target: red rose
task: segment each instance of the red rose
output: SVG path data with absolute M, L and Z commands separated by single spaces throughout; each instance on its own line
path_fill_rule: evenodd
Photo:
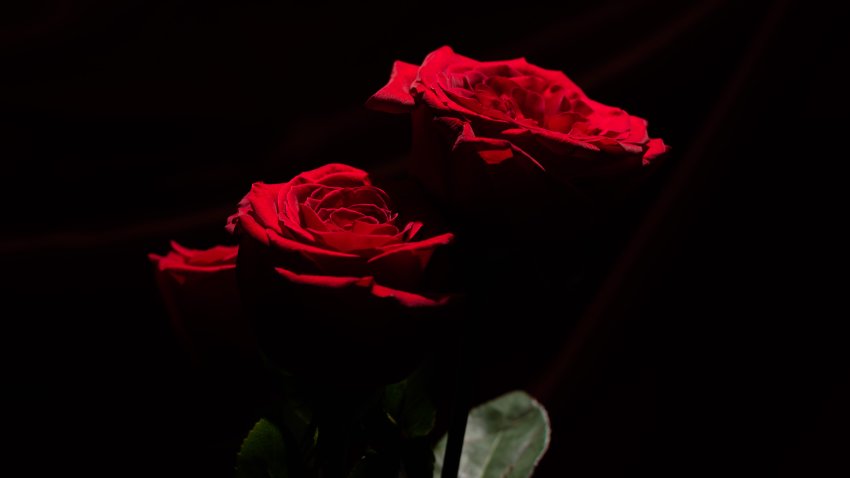
M 413 171 L 435 195 L 465 209 L 493 209 L 493 198 L 548 194 L 553 178 L 562 190 L 603 176 L 628 175 L 648 165 L 668 149 L 662 140 L 648 137 L 646 120 L 590 99 L 563 72 L 547 70 L 528 63 L 523 59 L 481 62 L 456 54 L 448 47 L 442 47 L 428 55 L 420 66 L 397 61 L 388 84 L 374 95 L 367 104 L 372 108 L 392 112 L 413 112 L 414 124 Z
M 244 357 L 254 351 L 253 334 L 243 319 L 236 281 L 236 263 L 238 248 L 234 246 L 218 246 L 205 250 L 188 249 L 172 241 L 172 250 L 165 255 L 150 254 L 149 258 L 157 265 L 157 281 L 176 332 L 196 361 L 203 362 L 219 359 L 231 359 L 234 353 Z
M 420 222 L 401 223 L 387 194 L 372 184 L 367 172 L 341 164 L 331 164 L 298 175 L 289 182 L 278 184 L 255 183 L 229 222 L 229 229 L 242 237 L 238 270 L 242 294 L 257 322 L 269 353 L 285 361 L 284 366 L 297 372 L 322 373 L 348 369 L 350 379 L 361 380 L 378 361 L 401 365 L 397 358 L 422 331 L 422 318 L 430 317 L 448 301 L 448 296 L 428 294 L 421 290 L 424 274 L 434 251 L 452 240 L 450 232 L 419 240 Z M 346 360 L 324 369 L 327 355 L 341 355 Z
M 617 238 L 627 235 L 631 209 L 643 199 L 637 186 L 668 149 L 662 140 L 649 138 L 646 120 L 592 100 L 562 72 L 543 69 L 522 59 L 482 62 L 458 55 L 447 46 L 430 53 L 420 65 L 396 61 L 388 84 L 368 100 L 368 107 L 394 113 L 411 112 L 413 124 L 413 142 L 410 171 L 453 217 L 455 226 L 473 245 L 462 254 L 468 272 L 469 300 L 476 307 L 476 316 L 487 317 L 487 327 L 480 327 L 480 343 L 496 342 L 510 326 L 516 348 L 488 350 L 491 374 L 482 370 L 484 384 L 513 387 L 536 374 L 573 326 L 572 315 L 564 312 L 582 300 L 581 295 L 606 257 L 616 256 Z M 515 328 L 509 317 L 524 317 L 523 327 Z

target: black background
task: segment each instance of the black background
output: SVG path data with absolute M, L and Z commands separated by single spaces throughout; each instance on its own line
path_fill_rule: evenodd
M 114 2 L 48 0 L 0 10 L 0 147 L 3 211 L 1 223 L 3 419 L 5 467 L 23 466 L 31 476 L 77 472 L 89 475 L 230 476 L 236 447 L 257 416 L 249 398 L 257 385 L 236 370 L 193 368 L 170 331 L 145 253 L 165 251 L 169 238 L 197 248 L 226 240 L 222 223 L 253 180 L 278 182 L 321 162 L 338 161 L 368 167 L 402 154 L 410 142 L 408 119 L 366 111 L 362 103 L 385 82 L 393 59 L 417 62 L 442 43 L 478 60 L 525 56 L 535 64 L 565 71 L 596 99 L 650 119 L 650 132 L 675 148 L 664 186 L 591 307 L 594 333 L 564 349 L 570 366 L 554 369 L 545 399 L 555 425 L 553 446 L 540 471 L 540 476 L 611 476 L 751 473 L 761 476 L 845 476 L 850 378 L 841 323 L 846 317 L 845 181 L 847 93 L 845 19 L 824 2 L 571 1 L 554 8 L 522 2 L 514 6 L 405 2 L 387 8 L 353 3 L 343 7 L 318 2 L 293 8 L 284 2 Z

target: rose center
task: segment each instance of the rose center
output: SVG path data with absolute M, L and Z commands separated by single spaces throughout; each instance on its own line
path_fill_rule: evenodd
M 315 195 L 312 201 L 307 201 L 307 205 L 313 209 L 318 217 L 324 222 L 348 231 L 359 229 L 357 224 L 382 225 L 382 224 L 393 225 L 396 215 L 389 206 L 389 201 L 385 192 L 373 186 L 363 186 L 354 188 L 329 188 Z M 321 199 L 315 200 L 317 196 L 321 196 Z
M 482 67 L 473 69 L 463 68 L 447 72 L 442 83 L 444 91 L 454 101 L 472 111 L 491 118 L 508 121 L 527 126 L 539 127 L 565 133 L 572 131 L 574 127 L 583 132 L 588 130 L 588 115 L 592 110 L 576 92 L 569 92 L 561 85 L 539 76 L 520 71 L 508 66 L 500 65 Z

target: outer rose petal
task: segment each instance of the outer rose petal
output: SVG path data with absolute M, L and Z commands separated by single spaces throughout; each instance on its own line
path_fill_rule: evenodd
M 659 137 L 654 139 L 650 139 L 647 150 L 644 154 L 642 161 L 643 166 L 648 164 L 658 157 L 666 153 L 670 148 Z
M 270 242 L 274 245 L 288 251 L 292 251 L 318 258 L 327 259 L 359 259 L 358 255 L 340 252 L 322 248 L 312 245 L 306 244 L 286 238 L 276 234 L 269 234 Z
M 279 221 L 277 207 L 277 200 L 280 190 L 280 185 L 260 183 L 253 183 L 251 190 L 245 199 L 250 207 L 250 213 L 263 227 L 271 229 L 277 232 L 281 232 Z
M 313 245 L 306 244 L 283 237 L 271 231 L 268 231 L 269 245 L 284 256 L 280 257 L 281 264 L 299 263 L 307 261 L 312 264 L 311 268 L 324 273 L 344 275 L 362 273 L 365 260 L 358 255 L 329 250 Z
M 156 264 L 159 272 L 168 274 L 179 283 L 183 284 L 189 276 L 209 274 L 235 269 L 238 246 L 216 246 L 207 250 L 197 250 L 184 247 L 172 240 L 171 245 L 173 250 L 162 256 L 155 254 L 149 254 L 149 258 Z
M 236 258 L 238 253 L 238 246 L 232 246 L 220 245 L 204 250 L 197 250 L 188 248 L 181 245 L 175 241 L 171 241 L 170 244 L 174 251 L 184 258 L 189 262 L 199 265 L 235 265 Z
M 325 287 L 333 289 L 347 287 L 370 287 L 374 282 L 373 278 L 369 277 L 344 277 L 317 275 L 298 274 L 278 266 L 275 270 L 286 279 L 296 283 L 320 287 Z
M 395 61 L 388 84 L 381 89 L 370 98 L 367 102 L 367 106 L 376 110 L 392 113 L 402 113 L 410 111 L 413 108 L 415 101 L 410 92 L 411 88 L 411 84 L 415 79 L 419 68 L 418 66 L 400 61 Z
M 237 211 L 228 218 L 226 228 L 229 233 L 234 234 L 239 230 L 256 237 L 261 242 L 268 243 L 265 231 L 268 228 L 278 233 L 282 233 L 275 208 L 276 198 L 280 185 L 267 185 L 263 183 L 254 183 L 251 190 L 239 203 Z
M 635 116 L 629 116 L 630 124 L 629 133 L 628 137 L 624 141 L 635 144 L 644 144 L 650 141 L 647 128 L 649 123 L 645 119 Z
M 533 158 L 511 142 L 503 139 L 499 139 L 480 137 L 476 136 L 470 123 L 464 122 L 457 138 L 453 146 L 453 150 L 467 150 L 474 151 L 486 164 L 495 165 L 512 158 L 516 158 L 518 161 L 527 162 L 543 170 L 543 166 Z M 455 129 L 457 124 L 451 121 L 447 124 L 454 124 Z
M 290 182 L 295 184 L 310 183 L 317 183 L 329 186 L 344 187 L 354 187 L 364 185 L 372 185 L 368 175 L 365 171 L 340 163 L 330 163 L 310 171 L 305 172 L 297 176 Z
M 413 293 L 398 290 L 377 284 L 373 277 L 341 277 L 298 274 L 279 267 L 274 269 L 284 278 L 294 283 L 321 288 L 333 289 L 348 288 L 360 289 L 379 300 L 389 300 L 405 307 L 431 307 L 445 305 L 449 299 L 447 295 L 436 299 L 432 299 Z M 333 292 L 328 292 L 327 300 L 334 300 Z
M 600 151 L 599 147 L 591 143 L 580 140 L 569 136 L 569 135 L 539 128 L 511 128 L 501 132 L 501 135 L 513 140 L 533 140 L 538 142 L 556 154 L 566 155 L 570 154 L 579 153 L 583 150 L 594 152 Z
M 391 243 L 398 243 L 401 239 L 401 233 L 394 236 L 382 235 L 360 234 L 354 233 L 350 231 L 343 231 L 339 232 L 314 232 L 324 244 L 333 250 L 339 251 L 345 253 L 356 253 L 361 256 L 369 256 L 374 254 L 376 250 Z
M 245 234 L 249 235 L 264 244 L 269 244 L 269 235 L 266 228 L 265 228 L 256 221 L 252 215 L 239 213 L 229 219 L 234 226 L 231 232 L 232 234 L 237 226 Z M 277 235 L 278 233 L 273 231 L 273 233 Z
M 368 263 L 369 269 L 381 283 L 401 287 L 411 287 L 419 282 L 434 252 L 438 247 L 447 245 L 454 240 L 454 234 L 447 233 L 420 241 L 386 247 L 386 251 L 370 259 Z
M 256 349 L 256 344 L 253 332 L 243 316 L 237 288 L 235 267 L 238 246 L 216 246 L 207 250 L 188 249 L 172 241 L 173 250 L 164 256 L 149 254 L 150 259 L 157 265 L 157 282 L 169 315 L 173 329 L 195 361 L 200 363 L 220 360 L 232 363 L 234 359 L 252 359 Z
M 509 140 L 481 137 L 476 135 L 470 123 L 451 118 L 437 118 L 436 124 L 454 136 L 448 164 L 448 172 L 451 186 L 450 197 L 468 206 L 473 203 L 486 203 L 490 199 L 529 193 L 542 186 L 545 173 L 544 167 L 522 149 Z
M 546 173 L 541 165 L 522 149 L 511 142 L 503 139 L 478 137 L 470 123 L 457 118 L 446 116 L 433 116 L 429 110 L 419 106 L 412 115 L 414 126 L 414 142 L 410 168 L 413 173 L 433 195 L 445 204 L 450 205 L 456 213 L 467 215 L 473 221 L 483 219 L 482 213 L 491 215 L 505 209 L 505 199 L 515 202 L 513 198 L 523 198 L 527 202 L 533 203 L 547 187 Z
M 478 114 L 452 101 L 438 85 L 438 76 L 451 64 L 468 64 L 472 66 L 477 66 L 479 62 L 455 53 L 449 46 L 443 46 L 428 55 L 423 62 L 412 86 L 425 104 L 434 110 L 453 115 L 464 114 L 486 119 Z
M 447 296 L 443 296 L 438 299 L 432 299 L 416 294 L 394 289 L 376 284 L 374 284 L 371 291 L 374 296 L 381 298 L 393 299 L 402 305 L 409 308 L 442 306 L 447 304 L 451 299 Z

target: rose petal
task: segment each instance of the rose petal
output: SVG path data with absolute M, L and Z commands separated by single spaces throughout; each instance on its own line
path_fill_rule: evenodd
M 172 250 L 163 257 L 153 253 L 149 256 L 157 265 L 156 279 L 173 328 L 195 360 L 202 361 L 210 359 L 220 360 L 224 358 L 231 364 L 235 358 L 251 359 L 256 351 L 254 337 L 249 322 L 242 315 L 242 309 L 236 281 L 235 265 L 238 246 L 216 246 L 206 250 L 186 248 L 172 241 Z M 232 356 L 231 352 L 237 352 L 238 356 Z
M 323 209 L 336 209 L 342 207 L 349 207 L 353 208 L 359 205 L 367 207 L 372 206 L 376 206 L 382 209 L 388 209 L 388 198 L 385 192 L 373 186 L 365 186 L 353 188 L 340 188 L 332 191 L 325 195 L 315 208 L 320 217 L 324 217 L 321 211 Z
M 313 259 L 319 260 L 324 259 L 328 260 L 339 259 L 360 259 L 357 255 L 321 248 L 314 245 L 306 244 L 292 240 L 273 233 L 268 235 L 271 243 L 278 247 L 285 250 L 299 253 Z
M 415 235 L 420 231 L 424 224 L 420 222 L 409 222 L 405 227 L 402 232 L 404 236 L 405 240 L 409 241 L 412 240 Z
M 372 294 L 377 297 L 382 298 L 393 299 L 403 306 L 411 308 L 444 306 L 450 301 L 450 297 L 445 295 L 436 299 L 432 299 L 424 296 L 409 292 L 394 289 L 384 286 L 378 284 L 374 284 L 371 289 Z
M 474 151 L 485 163 L 493 165 L 501 163 L 509 159 L 515 158 L 519 161 L 526 162 L 542 170 L 545 169 L 537 161 L 518 147 L 508 140 L 502 139 L 480 137 L 476 136 L 470 123 L 463 123 L 462 130 L 453 146 L 453 151 L 463 150 Z
M 274 269 L 282 276 L 288 280 L 301 284 L 323 287 L 334 288 L 340 288 L 354 286 L 367 287 L 371 287 L 374 281 L 372 277 L 344 277 L 317 275 L 299 274 L 292 272 L 284 268 L 279 267 Z
M 278 217 L 281 227 L 282 234 L 287 237 L 308 242 L 312 242 L 316 239 L 302 226 L 303 217 L 301 209 L 302 207 L 297 198 L 300 193 L 306 193 L 303 189 L 299 191 L 299 186 L 287 189 L 283 188 L 281 195 L 287 197 L 279 199 L 279 207 L 280 211 Z
M 659 138 L 649 140 L 647 149 L 642 159 L 642 165 L 647 165 L 660 156 L 668 152 L 670 148 Z
M 248 214 L 243 214 L 238 217 L 238 223 L 240 228 L 243 233 L 247 234 L 263 244 L 268 245 L 269 243 L 269 235 L 266 228 L 265 228 L 256 221 L 252 215 Z
M 260 183 L 253 183 L 250 193 L 245 197 L 251 209 L 251 214 L 263 227 L 270 228 L 278 232 L 281 232 L 278 216 L 277 206 L 278 202 L 278 194 L 280 190 L 280 185 Z
M 278 203 L 281 221 L 288 220 L 287 227 L 292 227 L 299 228 L 302 220 L 301 205 L 306 202 L 315 201 L 314 196 L 324 194 L 330 189 L 312 183 L 308 184 L 300 184 L 282 188 Z
M 446 245 L 452 242 L 454 238 L 453 234 L 447 233 L 420 241 L 388 246 L 384 252 L 370 259 L 368 263 L 369 271 L 383 283 L 406 288 L 414 286 L 419 282 L 434 252 L 438 247 Z
M 454 239 L 453 233 L 445 233 L 421 241 L 409 242 L 397 245 L 387 247 L 383 253 L 370 259 L 368 263 L 372 266 L 376 266 L 393 260 L 403 254 L 415 256 L 417 261 L 417 267 L 422 270 L 426 267 L 432 253 L 437 247 L 450 244 Z
M 372 184 L 367 174 L 365 171 L 343 164 L 337 163 L 331 163 L 310 171 L 302 173 L 294 178 L 292 182 L 297 184 L 310 183 L 315 183 L 328 186 L 341 187 L 353 187 Z
M 300 207 L 301 215 L 304 221 L 305 226 L 315 231 L 329 231 L 329 225 L 324 222 L 311 207 L 303 204 Z M 311 233 L 311 237 L 314 239 Z
M 156 264 L 158 271 L 170 274 L 178 283 L 183 284 L 189 276 L 219 273 L 223 271 L 235 269 L 238 246 L 215 246 L 209 249 L 203 250 L 187 248 L 172 240 L 171 244 L 172 250 L 165 255 L 149 254 L 149 259 Z
M 342 277 L 298 274 L 283 268 L 274 269 L 284 278 L 294 283 L 322 288 L 336 289 L 345 288 L 360 288 L 366 293 L 377 299 L 390 300 L 403 306 L 412 308 L 441 306 L 447 304 L 450 299 L 447 295 L 433 299 L 414 293 L 398 290 L 377 284 L 373 277 Z
M 630 143 L 642 145 L 650 141 L 647 130 L 647 122 L 645 119 L 635 116 L 629 116 L 630 124 L 628 135 L 625 140 Z
M 579 86 L 569 79 L 567 75 L 561 71 L 545 69 L 527 62 L 526 58 L 518 58 L 511 60 L 505 60 L 504 63 L 508 64 L 510 67 L 531 77 L 537 77 L 545 79 L 552 85 L 557 85 L 561 87 L 569 97 L 587 97 Z M 484 66 L 490 63 L 502 63 L 500 62 L 483 62 Z
M 389 82 L 380 90 L 367 100 L 366 106 L 373 109 L 390 113 L 402 113 L 407 112 L 414 106 L 415 101 L 411 93 L 411 83 L 415 80 L 419 67 L 416 65 L 407 63 L 400 61 L 396 61 L 393 66 Z
M 444 46 L 427 55 L 417 73 L 417 77 L 410 87 L 421 95 L 422 99 L 430 108 L 451 114 L 466 113 L 475 115 L 476 113 L 450 100 L 440 86 L 440 77 L 449 66 L 468 65 L 473 68 L 481 62 L 456 54 L 449 46 Z
M 359 220 L 354 222 L 352 227 L 351 232 L 355 234 L 373 235 L 396 236 L 399 232 L 398 228 L 391 224 L 377 224 L 360 221 Z
M 542 126 L 546 129 L 566 134 L 569 133 L 575 123 L 584 120 L 583 116 L 570 112 L 565 112 L 563 113 L 553 114 L 545 116 L 545 121 Z
M 499 135 L 511 140 L 524 138 L 528 139 L 532 138 L 557 154 L 566 155 L 576 151 L 577 149 L 596 152 L 600 151 L 599 147 L 593 144 L 578 139 L 571 135 L 541 128 L 533 127 L 531 128 L 516 128 L 503 130 Z
M 235 269 L 236 264 L 225 264 L 214 266 L 193 265 L 182 263 L 177 263 L 167 256 L 160 256 L 152 253 L 147 256 L 152 262 L 156 263 L 159 271 L 164 272 L 172 272 L 178 283 L 183 283 L 189 275 L 188 273 L 208 274 Z
M 329 220 L 334 222 L 334 224 L 352 225 L 355 221 L 373 224 L 383 224 L 389 222 L 392 216 L 388 210 L 374 205 L 360 204 L 347 207 L 341 207 L 332 211 L 329 216 Z
M 208 265 L 235 264 L 238 252 L 238 246 L 217 245 L 207 249 L 192 249 L 185 247 L 174 241 L 170 241 L 170 245 L 174 251 L 186 259 L 188 263 L 199 265 Z
M 356 253 L 360 256 L 371 256 L 377 253 L 375 250 L 382 247 L 399 242 L 401 239 L 400 235 L 395 236 L 389 235 L 382 235 L 360 234 L 348 231 L 336 232 L 323 232 L 317 231 L 316 234 L 322 243 L 330 249 L 346 253 Z

